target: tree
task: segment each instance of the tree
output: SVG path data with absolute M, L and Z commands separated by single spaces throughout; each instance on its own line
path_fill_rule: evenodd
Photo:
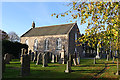
M 17 41 L 17 43 L 20 39 L 18 35 L 14 32 L 9 32 L 8 37 L 9 35 L 9 40 L 13 42 Z
M 0 30 L 0 38 L 3 40 L 7 40 L 9 38 L 7 33 L 4 31 Z
M 70 10 L 67 11 L 60 14 L 55 14 L 55 13 L 50 16 L 56 16 L 57 19 L 58 17 L 59 16 L 64 17 L 68 15 L 69 14 L 70 14 L 72 18 L 73 19 L 69 21 L 72 22 L 72 20 L 76 20 L 80 19 L 80 23 L 83 24 L 87 22 L 88 24 L 86 31 L 85 29 L 85 34 L 84 36 L 79 38 L 78 41 L 83 42 L 83 43 L 87 41 L 88 41 L 88 45 L 90 46 L 89 44 L 91 43 L 93 48 L 94 46 L 95 48 L 95 44 L 99 44 L 99 46 L 97 47 L 101 48 L 101 41 L 103 45 L 104 43 L 106 47 L 106 50 L 111 49 L 113 49 L 108 46 L 111 46 L 111 43 L 114 43 L 116 50 L 118 50 L 118 61 L 120 61 L 119 50 L 120 52 L 120 14 L 119 16 L 120 12 L 120 2 L 103 2 L 99 1 L 95 2 L 82 2 L 74 1 L 68 5 L 71 7 Z M 118 74 L 120 74 L 120 66 L 119 64 L 118 70 Z M 90 36 L 92 37 L 89 37 Z

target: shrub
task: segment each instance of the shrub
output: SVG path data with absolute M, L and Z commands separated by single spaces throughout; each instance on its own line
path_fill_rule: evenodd
M 13 55 L 15 58 L 19 58 L 21 51 L 22 48 L 24 48 L 28 50 L 28 45 L 17 42 L 13 42 L 6 40 L 2 40 L 2 56 L 4 56 L 4 54 L 8 53 Z

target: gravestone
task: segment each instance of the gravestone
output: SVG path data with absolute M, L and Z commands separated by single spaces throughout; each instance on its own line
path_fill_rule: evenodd
M 55 63 L 55 56 L 56 55 L 52 54 L 52 61 L 50 62 Z
M 2 57 L 2 73 L 5 72 L 5 61 Z
M 71 63 L 68 59 L 66 66 L 65 74 L 66 73 L 70 73 L 71 71 Z
M 77 56 L 76 61 L 77 59 L 77 64 L 80 64 L 80 57 L 78 52 Z
M 37 51 L 35 51 L 34 56 L 33 62 L 37 61 Z
M 21 55 L 21 76 L 28 76 L 30 73 L 30 55 L 26 54 L 22 54 L 24 55 Z
M 45 67 L 48 66 L 47 61 L 47 56 L 44 52 L 42 55 L 42 62 L 43 66 L 41 67 Z
M 77 65 L 76 60 L 74 57 L 73 60 L 74 65 Z
M 9 64 L 9 63 L 11 59 L 11 58 L 10 54 L 6 53 L 4 57 L 5 63 L 8 64 Z
M 37 61 L 36 65 L 39 65 L 40 63 L 41 53 L 38 53 L 37 57 Z
M 64 46 L 62 46 L 61 55 L 62 64 L 65 64 L 65 50 Z
M 96 64 L 96 56 L 94 59 L 94 64 Z
M 33 61 L 34 57 L 34 52 L 32 52 L 31 55 L 31 61 Z
M 70 62 L 72 67 L 72 56 L 69 52 L 69 59 L 68 59 Z
M 74 65 L 77 65 L 76 58 L 76 54 L 74 52 L 73 57 L 73 61 Z
M 21 50 L 21 56 L 25 54 L 26 54 L 26 50 L 27 49 L 23 48 Z M 21 63 L 21 59 L 20 57 L 20 61 Z
M 29 55 L 31 55 L 32 51 L 33 50 L 29 50 L 28 56 Z
M 58 55 L 56 55 L 56 61 L 54 62 L 58 62 Z

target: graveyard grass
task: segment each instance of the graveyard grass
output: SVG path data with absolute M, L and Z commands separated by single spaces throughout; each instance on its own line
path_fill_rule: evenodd
M 71 69 L 74 70 L 70 73 L 69 74 L 65 73 L 64 72 L 66 68 L 66 64 L 52 63 L 48 63 L 48 67 L 42 67 L 42 64 L 38 65 L 34 64 L 36 63 L 31 62 L 30 67 L 30 76 L 22 77 L 20 76 L 20 72 L 21 66 L 20 61 L 16 59 L 14 59 L 9 63 L 11 64 L 6 64 L 6 68 L 4 73 L 3 74 L 3 78 L 62 78 L 60 79 L 65 78 L 77 78 L 75 79 L 84 78 L 109 78 L 113 79 L 114 78 L 118 78 L 119 76 L 113 74 L 117 72 L 116 59 L 114 64 L 112 64 L 112 58 L 110 61 L 106 61 L 106 59 L 99 59 L 97 60 L 97 64 L 93 64 L 93 59 L 81 59 L 81 63 L 80 64 L 76 66 L 72 66 Z M 105 64 L 106 63 L 107 63 L 107 67 L 106 68 L 104 72 Z M 95 76 L 96 75 L 98 76 Z

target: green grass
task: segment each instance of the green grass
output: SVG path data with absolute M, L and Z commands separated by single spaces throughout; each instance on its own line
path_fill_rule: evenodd
M 100 76 L 99 74 L 97 78 L 115 78 L 119 77 L 113 74 L 116 72 L 116 66 L 117 68 L 116 64 L 111 64 L 112 62 L 112 60 L 108 61 L 105 60 L 107 59 L 101 59 L 97 60 L 97 64 L 93 64 L 93 59 L 81 59 L 81 61 L 80 65 L 74 66 L 73 66 L 70 68 L 74 71 L 70 73 L 69 74 L 65 73 L 64 72 L 66 68 L 66 64 L 50 63 L 48 63 L 48 67 L 42 67 L 42 64 L 38 65 L 35 65 L 35 63 L 31 62 L 30 67 L 30 76 L 23 77 L 26 78 L 79 78 L 77 79 L 82 78 L 93 78 L 93 76 L 97 74 L 102 70 L 105 68 L 105 64 L 103 63 L 109 63 L 107 68 L 104 73 L 101 73 Z M 13 60 L 9 63 L 11 64 L 6 64 L 6 69 L 4 73 L 3 74 L 3 78 L 24 78 L 20 76 L 21 65 L 19 60 Z

